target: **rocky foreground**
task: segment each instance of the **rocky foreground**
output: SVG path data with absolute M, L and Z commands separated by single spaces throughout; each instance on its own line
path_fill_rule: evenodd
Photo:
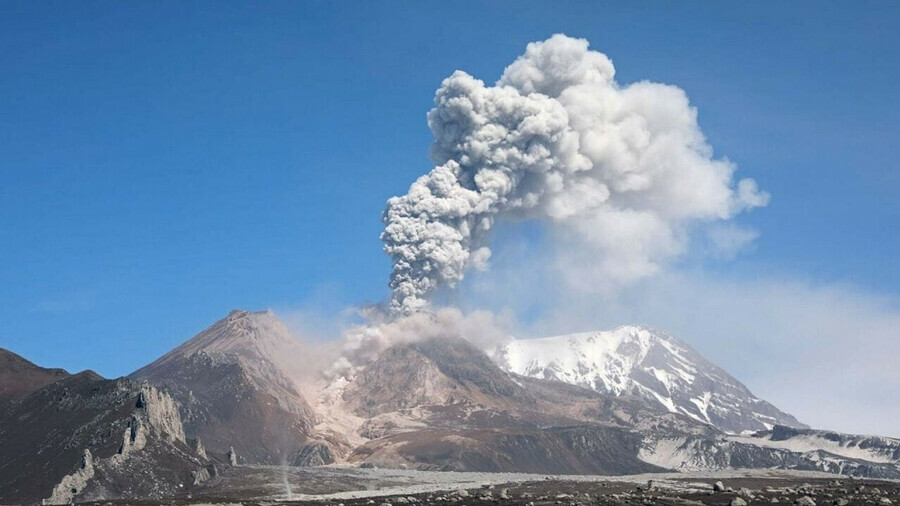
M 340 468 L 296 469 L 256 466 L 228 468 L 203 488 L 165 501 L 108 501 L 89 503 L 98 505 L 125 504 L 168 505 L 217 504 L 269 505 L 274 503 L 343 506 L 377 506 L 449 504 L 460 505 L 502 504 L 511 506 L 578 505 L 715 505 L 746 506 L 756 504 L 778 504 L 804 506 L 900 505 L 900 481 L 837 479 L 819 473 L 770 471 L 693 474 L 638 475 L 615 477 L 585 476 L 545 476 L 508 473 L 462 473 Z M 217 487 L 216 481 L 229 484 L 227 489 Z

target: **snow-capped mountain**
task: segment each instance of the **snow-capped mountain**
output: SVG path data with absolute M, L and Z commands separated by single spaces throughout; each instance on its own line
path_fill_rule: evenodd
M 558 381 L 589 388 L 605 394 L 638 396 L 660 404 L 671 412 L 683 414 L 731 433 L 771 429 L 775 425 L 806 427 L 792 416 L 779 410 L 771 404 L 754 396 L 744 385 L 720 368 L 706 360 L 686 344 L 671 336 L 645 327 L 624 326 L 614 330 L 582 333 L 535 339 L 513 339 L 498 347 L 492 353 L 494 360 L 507 371 L 524 376 Z

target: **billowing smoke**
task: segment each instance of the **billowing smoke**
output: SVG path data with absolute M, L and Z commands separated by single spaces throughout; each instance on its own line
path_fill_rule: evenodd
M 436 166 L 412 184 L 407 194 L 389 199 L 383 218 L 386 227 L 381 237 L 393 263 L 391 314 L 412 314 L 427 304 L 428 295 L 441 286 L 455 286 L 470 268 L 484 269 L 490 257 L 489 238 L 499 219 L 542 219 L 572 242 L 573 248 L 596 260 L 594 269 L 608 284 L 626 283 L 655 273 L 664 262 L 685 252 L 689 224 L 729 219 L 743 210 L 767 204 L 768 198 L 750 178 L 734 182 L 734 164 L 715 158 L 697 123 L 697 114 L 681 88 L 644 81 L 622 86 L 614 80 L 615 67 L 606 55 L 588 49 L 588 41 L 556 34 L 548 40 L 529 44 L 524 54 L 506 68 L 500 80 L 493 87 L 459 70 L 443 81 L 427 119 L 435 138 L 431 153 Z
M 483 349 L 489 349 L 509 339 L 509 331 L 504 327 L 508 324 L 492 312 L 482 310 L 466 313 L 456 308 L 444 307 L 388 318 L 379 313 L 369 314 L 365 324 L 349 328 L 343 334 L 341 355 L 323 375 L 330 381 L 340 377 L 352 379 L 357 368 L 365 365 L 377 357 L 383 350 L 396 345 L 438 338 L 460 338 L 465 339 Z

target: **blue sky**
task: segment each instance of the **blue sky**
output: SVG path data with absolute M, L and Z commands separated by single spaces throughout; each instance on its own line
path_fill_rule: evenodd
M 107 376 L 127 374 L 236 308 L 313 308 L 325 313 L 386 296 L 390 265 L 378 239 L 385 199 L 405 192 L 412 180 L 432 167 L 427 155 L 431 136 L 424 118 L 440 81 L 459 68 L 491 83 L 528 43 L 561 32 L 586 39 L 613 59 L 620 84 L 645 79 L 674 84 L 687 91 L 711 145 L 773 196 L 769 206 L 741 216 L 738 221 L 762 233 L 753 250 L 730 262 L 703 261 L 703 275 L 738 281 L 786 276 L 814 286 L 848 286 L 894 310 L 900 291 L 900 172 L 896 164 L 900 136 L 900 3 L 802 2 L 706 3 L 482 2 L 35 2 L 5 3 L 0 10 L 0 331 L 0 344 L 46 366 L 96 370 Z

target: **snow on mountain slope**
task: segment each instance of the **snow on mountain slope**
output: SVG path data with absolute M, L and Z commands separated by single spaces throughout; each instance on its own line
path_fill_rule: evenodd
M 729 436 L 727 440 L 774 448 L 778 448 L 796 452 L 824 451 L 842 457 L 878 463 L 887 463 L 900 464 L 900 439 L 877 436 L 856 435 L 820 430 L 791 428 L 781 426 L 777 426 L 769 431 L 762 431 L 751 435 Z
M 709 362 L 684 343 L 669 335 L 645 327 L 624 326 L 611 331 L 601 331 L 525 340 L 513 339 L 495 349 L 491 355 L 499 365 L 510 372 L 525 376 L 559 381 L 593 389 L 599 392 L 617 396 L 634 395 L 659 403 L 671 412 L 681 413 L 730 433 L 770 429 L 776 424 L 794 427 L 806 427 L 792 416 L 756 397 L 742 384 L 720 368 Z
M 785 469 L 822 472 L 877 479 L 897 479 L 900 475 L 900 464 L 896 461 L 887 461 L 875 452 L 865 452 L 826 444 L 820 447 L 808 440 L 804 442 L 798 441 L 782 446 L 773 446 L 770 441 L 749 436 L 718 438 L 706 438 L 687 435 L 651 435 L 644 438 L 638 457 L 646 463 L 680 472 L 691 471 L 733 469 Z M 887 441 L 882 450 L 890 451 Z

